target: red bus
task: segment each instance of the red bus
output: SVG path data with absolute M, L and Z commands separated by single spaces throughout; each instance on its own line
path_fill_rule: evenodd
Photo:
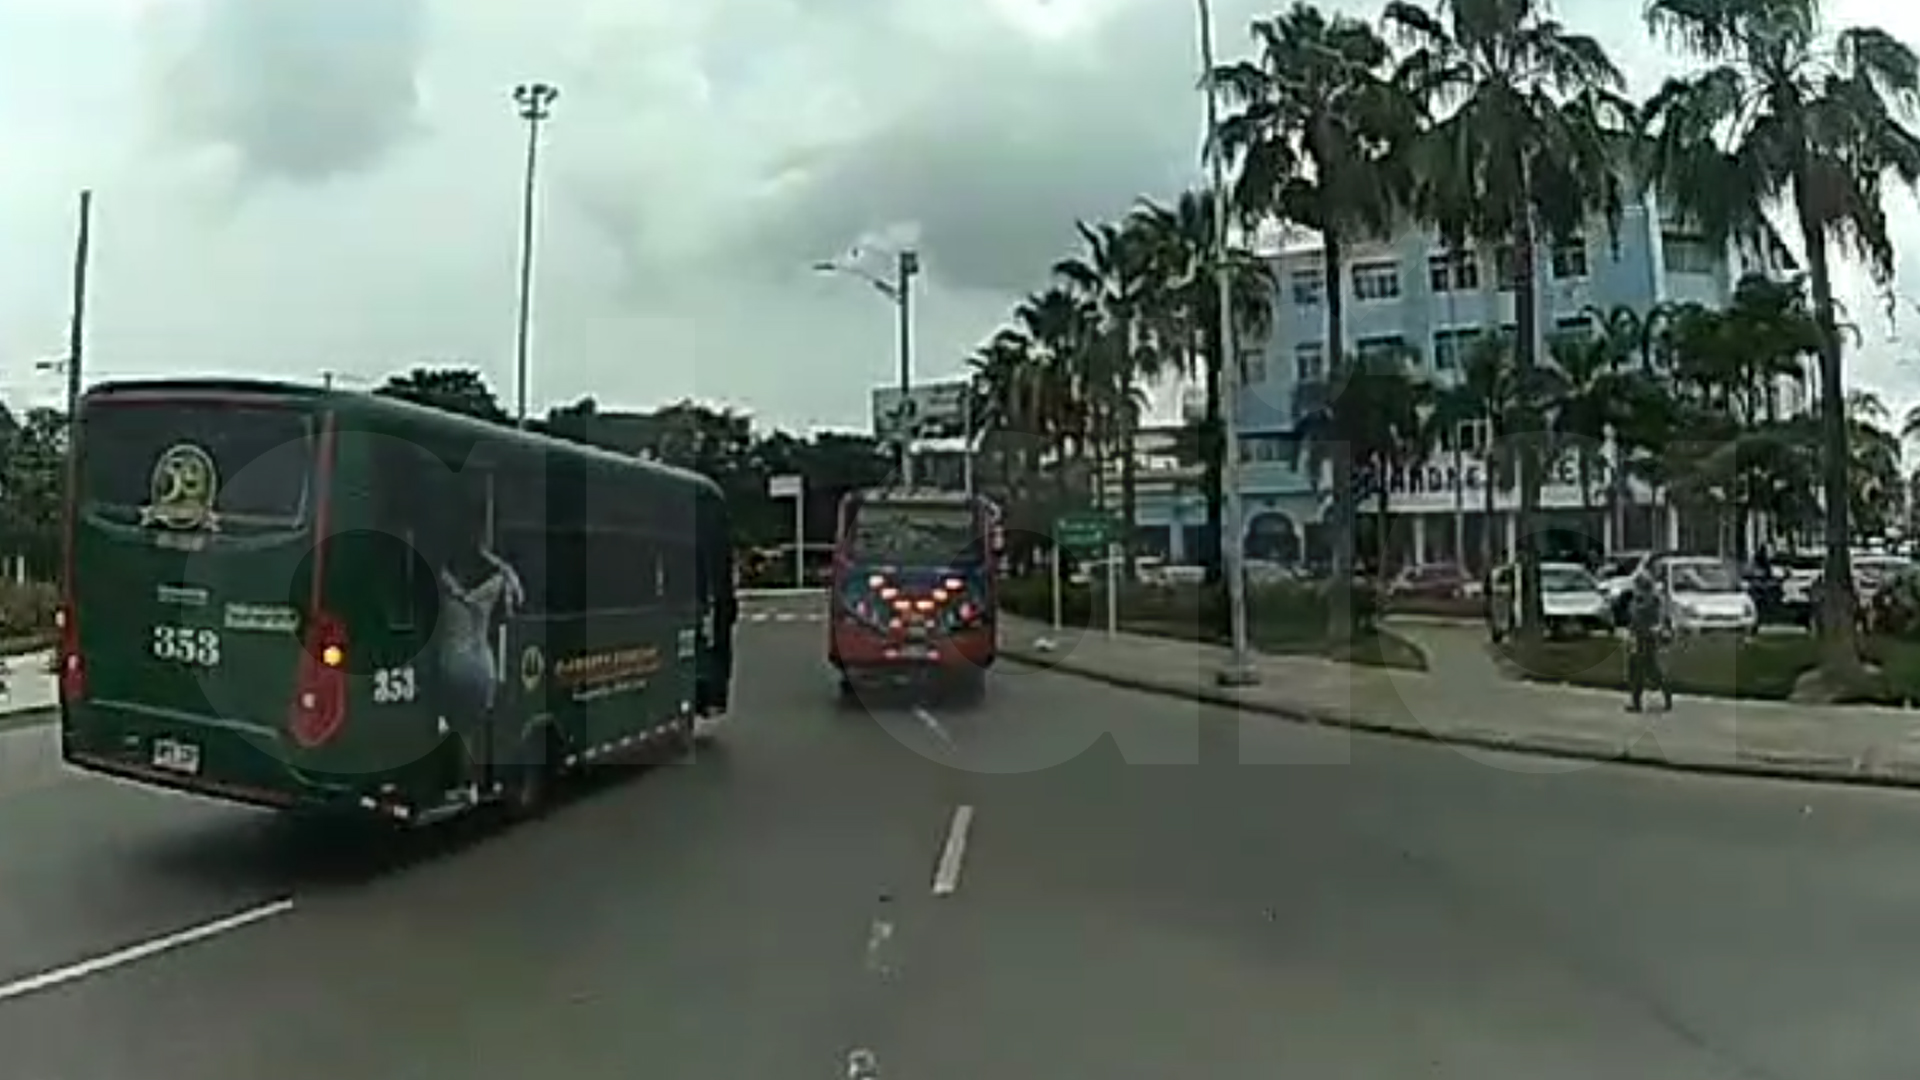
M 995 553 L 999 516 L 988 500 L 955 492 L 871 490 L 849 493 L 841 503 L 830 587 L 829 662 L 840 672 L 842 694 L 853 695 L 864 683 L 942 681 L 970 697 L 983 693 L 986 673 L 997 655 Z

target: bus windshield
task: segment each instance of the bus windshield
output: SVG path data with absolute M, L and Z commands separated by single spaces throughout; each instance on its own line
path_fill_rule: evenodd
M 979 558 L 980 531 L 972 508 L 964 506 L 867 502 L 860 506 L 848 538 L 848 556 L 860 562 L 884 562 L 923 566 L 975 560 Z
M 279 530 L 300 528 L 307 516 L 313 455 L 311 416 L 292 408 L 203 402 L 139 401 L 96 404 L 83 413 L 81 453 L 82 505 L 88 515 L 116 524 L 135 525 L 162 522 L 170 504 L 177 512 L 190 515 L 199 504 L 209 511 L 200 523 L 211 529 Z M 164 474 L 170 468 L 179 480 L 174 499 L 167 498 Z M 212 475 L 198 475 L 209 462 Z

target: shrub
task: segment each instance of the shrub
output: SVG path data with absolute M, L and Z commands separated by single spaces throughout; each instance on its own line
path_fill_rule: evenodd
M 16 637 L 52 632 L 59 601 L 59 591 L 55 586 L 42 582 L 19 583 L 0 580 L 0 637 Z

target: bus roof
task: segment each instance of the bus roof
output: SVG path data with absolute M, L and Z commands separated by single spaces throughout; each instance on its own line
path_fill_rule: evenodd
M 945 489 L 908 489 L 894 487 L 884 488 L 859 489 L 848 493 L 848 498 L 856 501 L 897 502 L 964 505 L 977 501 L 978 497 L 959 490 Z
M 334 389 L 283 381 L 227 378 L 118 380 L 96 384 L 86 392 L 82 402 L 122 396 L 251 396 L 303 401 L 315 406 L 387 417 L 399 422 L 461 432 L 470 436 L 563 454 L 617 468 L 642 471 L 658 477 L 703 488 L 718 497 L 723 491 L 715 481 L 701 473 L 609 450 L 422 405 L 396 397 L 349 389 Z

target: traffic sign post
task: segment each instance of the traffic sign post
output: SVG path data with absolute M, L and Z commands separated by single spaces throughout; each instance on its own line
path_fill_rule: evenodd
M 794 565 L 795 576 L 794 589 L 805 588 L 805 517 L 804 478 L 797 473 L 769 477 L 768 492 L 770 498 L 792 498 L 795 504 Z
M 1108 631 L 1110 635 L 1117 633 L 1117 564 L 1113 556 L 1115 545 L 1113 520 L 1104 513 L 1077 513 L 1060 516 L 1054 523 L 1054 550 L 1052 554 L 1052 602 L 1054 629 L 1057 636 L 1063 625 L 1063 590 L 1062 571 L 1063 555 L 1069 552 L 1089 557 L 1104 551 L 1108 553 L 1107 582 Z

